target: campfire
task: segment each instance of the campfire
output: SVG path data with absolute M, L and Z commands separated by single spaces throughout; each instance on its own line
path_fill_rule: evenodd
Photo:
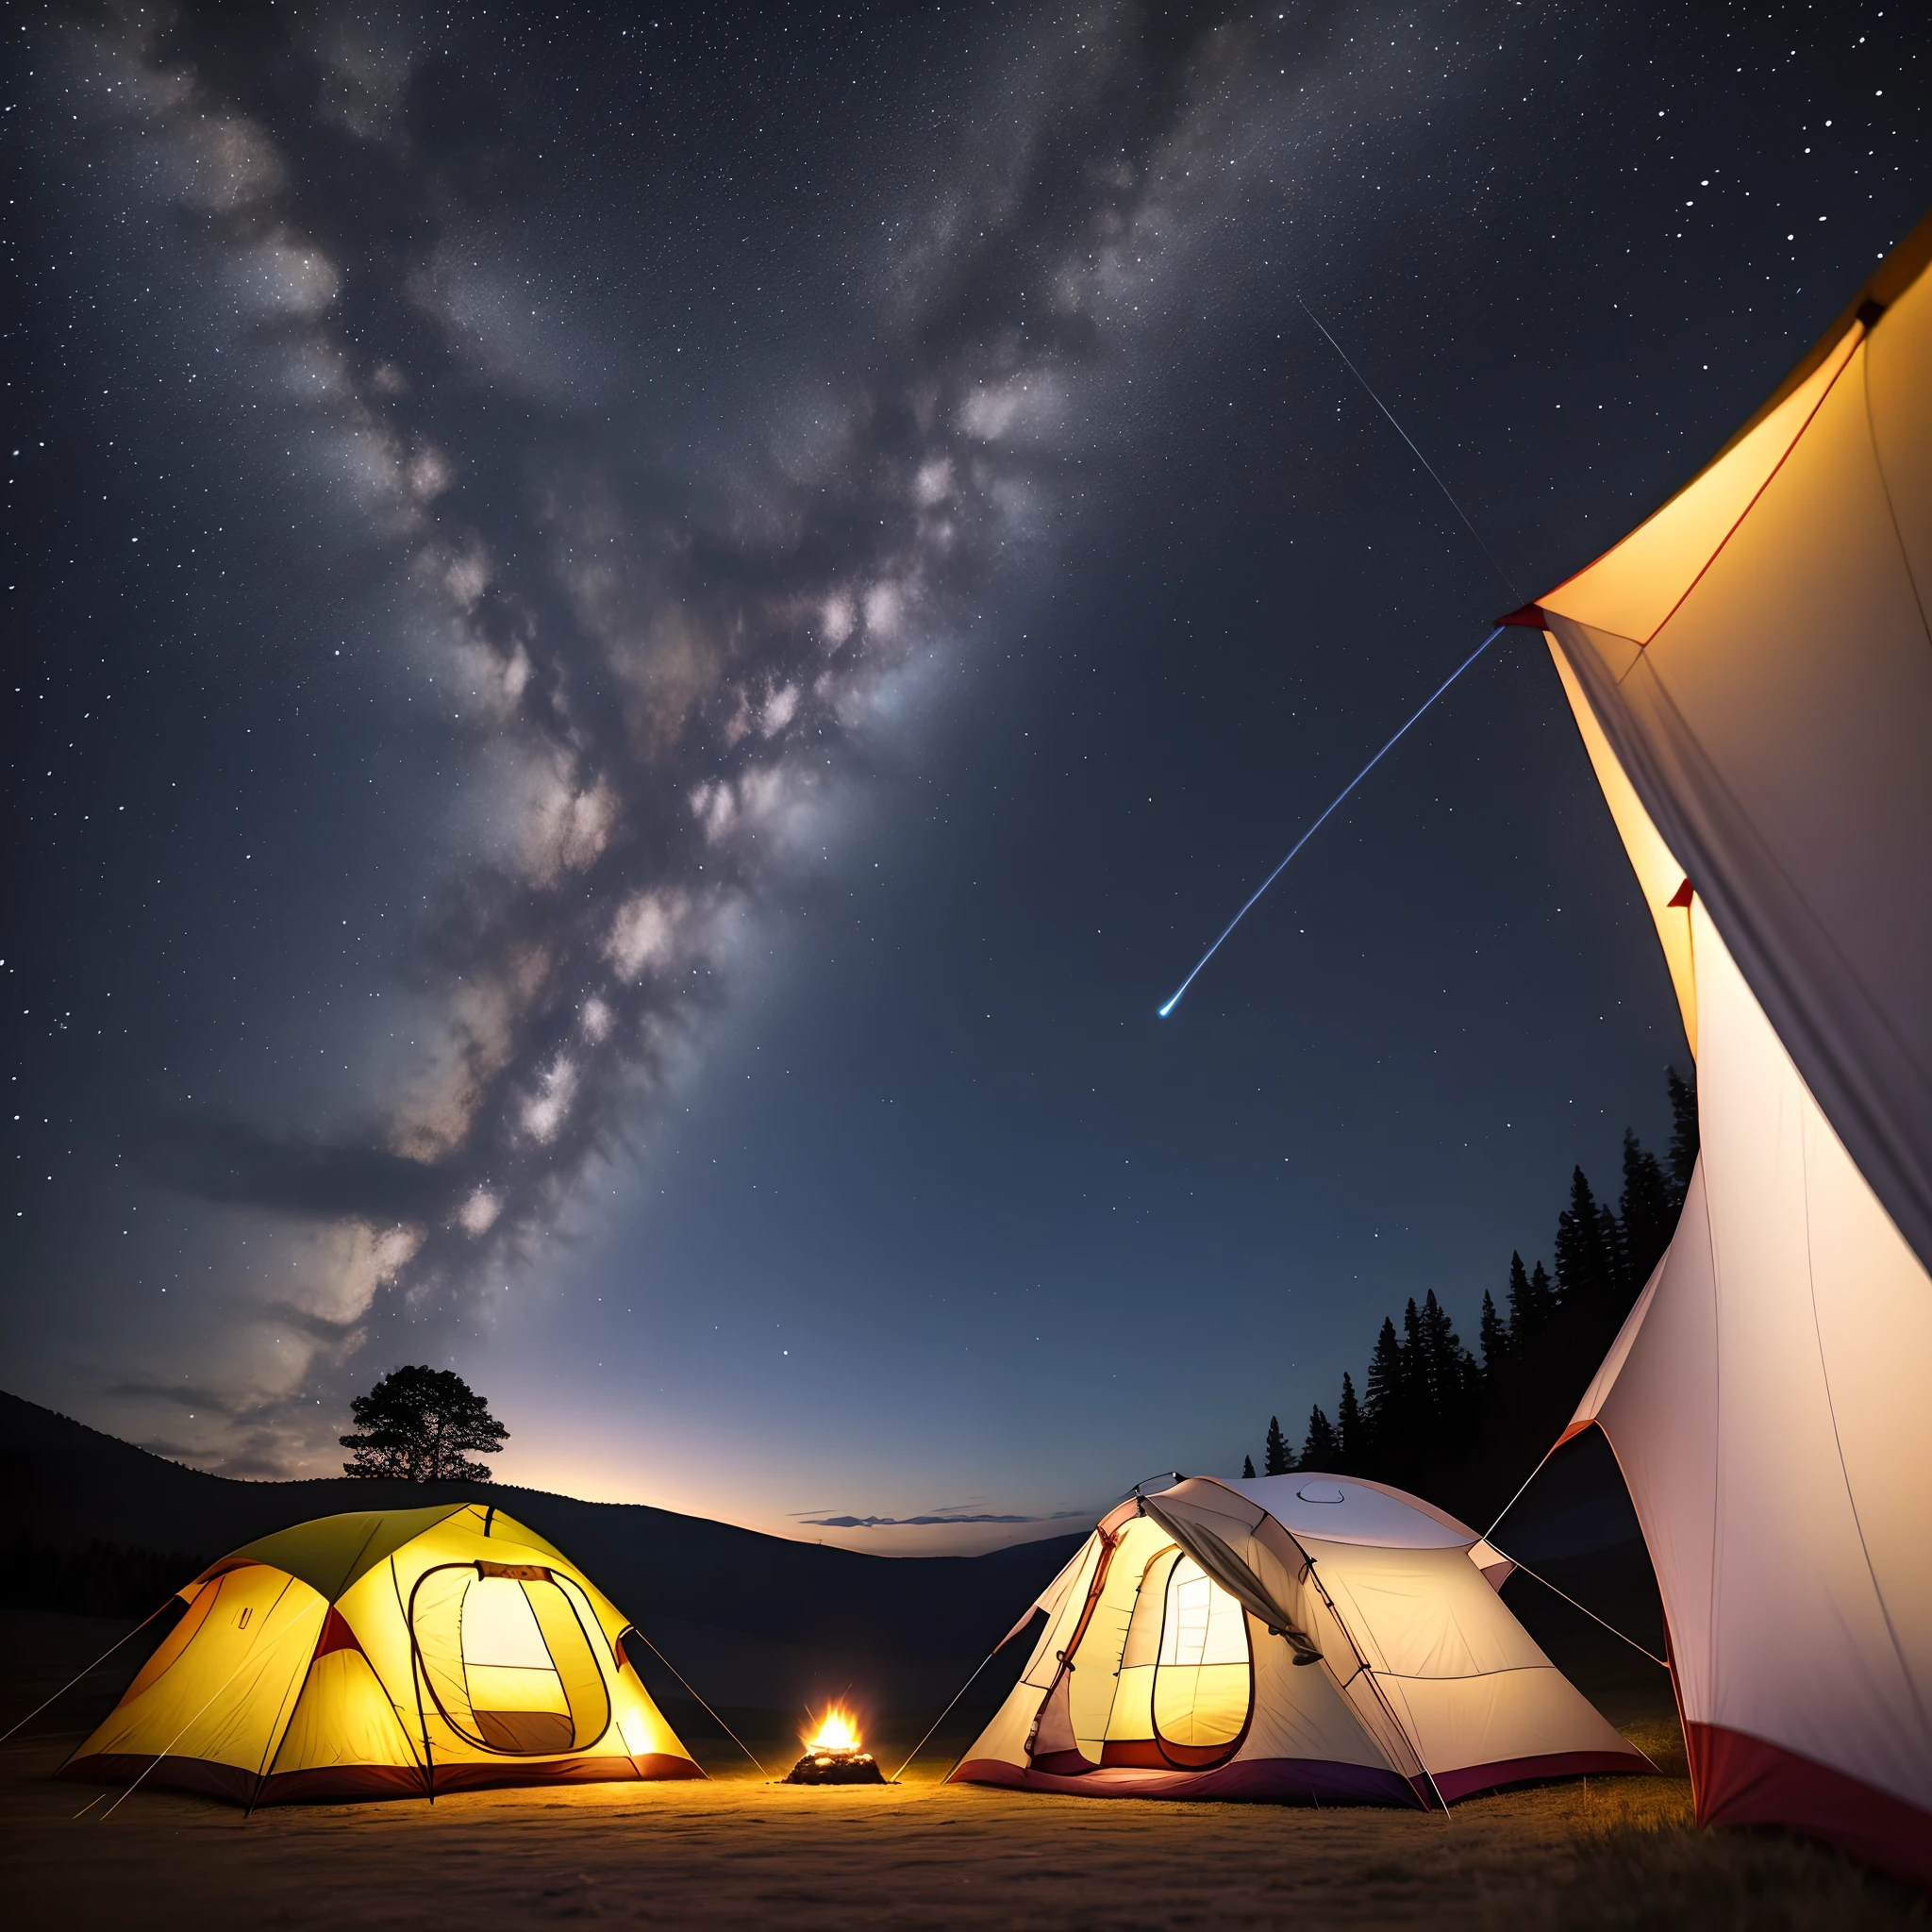
M 842 1707 L 833 1707 L 824 1713 L 812 1736 L 806 1740 L 806 1753 L 793 1767 L 785 1781 L 795 1784 L 824 1785 L 884 1784 L 885 1780 L 874 1756 L 863 1750 L 855 1720 Z

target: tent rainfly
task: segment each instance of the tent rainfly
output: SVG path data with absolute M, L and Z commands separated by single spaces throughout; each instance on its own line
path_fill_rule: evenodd
M 1699 1818 L 1709 1824 L 1776 1824 L 1823 1839 L 1920 1883 L 1932 1883 L 1932 1420 L 1924 1381 L 1932 1354 L 1932 216 L 1893 252 L 1779 390 L 1706 469 L 1621 544 L 1510 620 L 1542 628 L 1589 755 L 1657 929 L 1696 1063 L 1702 1150 L 1675 1237 L 1565 1432 L 1600 1427 L 1617 1454 L 1658 1577 Z
M 77 1779 L 171 1784 L 251 1805 L 419 1795 L 488 1787 L 703 1776 L 655 1706 L 625 1649 L 628 1622 L 559 1551 L 492 1507 L 462 1504 L 325 1517 L 263 1539 L 222 1559 L 179 1592 L 186 1608 L 111 1713 L 61 1770 Z
M 951 1775 L 955 1780 L 1093 1796 L 1356 1802 L 1430 1807 L 1514 1782 L 1571 1774 L 1652 1769 L 1543 1656 L 1496 1593 L 1512 1567 L 1462 1524 L 1402 1491 L 1357 1479 L 1300 1473 L 1234 1481 L 1193 1477 L 1116 1507 L 1008 1637 L 1043 1610 L 1047 1622 L 1014 1690 Z

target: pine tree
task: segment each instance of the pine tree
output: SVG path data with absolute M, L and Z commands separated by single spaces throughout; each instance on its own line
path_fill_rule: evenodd
M 1669 1243 L 1675 1227 L 1676 1207 L 1658 1159 L 1641 1147 L 1634 1134 L 1626 1130 L 1624 1140 L 1624 1180 L 1619 1217 L 1626 1289 L 1634 1293 L 1645 1284 Z
M 1677 1206 L 1681 1206 L 1695 1166 L 1700 1141 L 1695 1089 L 1679 1076 L 1674 1068 L 1667 1068 L 1667 1086 L 1673 1119 L 1673 1130 L 1669 1153 L 1670 1176 Z
M 1242 1474 L 1243 1479 L 1254 1479 L 1256 1473 L 1251 1456 L 1244 1456 Z
M 1529 1287 L 1532 1305 L 1540 1311 L 1540 1320 L 1545 1324 L 1557 1305 L 1557 1290 L 1542 1262 L 1539 1261 L 1531 1274 Z
M 1519 1252 L 1512 1252 L 1507 1289 L 1509 1343 L 1512 1350 L 1519 1355 L 1535 1340 L 1545 1324 L 1550 1309 L 1547 1282 L 1539 1263 L 1538 1273 L 1545 1287 L 1541 1293 L 1525 1272 Z
M 1425 1407 L 1428 1399 L 1428 1376 L 1426 1361 L 1426 1344 L 1423 1331 L 1422 1312 L 1412 1295 L 1406 1304 L 1401 1348 L 1401 1406 L 1404 1412 L 1412 1415 L 1417 1407 Z
M 1418 1327 L 1422 1344 L 1420 1402 L 1421 1442 L 1428 1448 L 1430 1459 L 1438 1459 L 1445 1450 L 1452 1453 L 1463 1446 L 1474 1420 L 1471 1402 L 1477 1387 L 1477 1368 L 1432 1289 L 1426 1294 Z
M 1339 1473 L 1354 1473 L 1363 1450 L 1363 1424 L 1356 1390 L 1349 1374 L 1344 1371 L 1336 1421 L 1336 1452 L 1332 1467 Z M 1304 1462 L 1308 1462 L 1305 1452 Z
M 1617 1213 L 1607 1202 L 1597 1206 L 1600 1251 L 1605 1260 L 1604 1291 L 1607 1298 L 1621 1309 L 1635 1296 L 1628 1285 L 1629 1271 Z
M 1362 1449 L 1356 1462 L 1356 1473 L 1372 1475 L 1392 1474 L 1406 1455 L 1405 1404 L 1406 1381 L 1403 1353 L 1392 1320 L 1386 1316 L 1371 1357 L 1365 1384 Z
M 1264 1446 L 1264 1474 L 1276 1475 L 1291 1473 L 1294 1466 L 1292 1452 L 1281 1431 L 1277 1417 L 1271 1417 Z
M 1509 1331 L 1498 1313 L 1491 1294 L 1485 1290 L 1479 1324 L 1479 1342 L 1482 1359 L 1482 1372 L 1486 1377 L 1494 1377 L 1507 1359 L 1509 1350 Z M 1514 1276 L 1521 1274 L 1520 1256 L 1512 1258 L 1512 1296 L 1514 1291 Z
M 1559 1215 L 1555 1243 L 1555 1270 L 1557 1288 L 1564 1303 L 1584 1307 L 1600 1307 L 1612 1302 L 1618 1286 L 1619 1271 L 1613 1244 L 1614 1223 L 1607 1231 L 1605 1214 L 1598 1205 L 1580 1166 L 1574 1169 L 1568 1207 Z
M 1334 1471 L 1341 1460 L 1336 1429 L 1320 1407 L 1315 1405 L 1311 1411 L 1302 1457 L 1302 1467 L 1320 1471 Z

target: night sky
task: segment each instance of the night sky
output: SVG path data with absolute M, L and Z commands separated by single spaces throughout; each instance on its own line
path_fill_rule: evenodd
M 1688 1063 L 1663 965 L 1539 637 L 1508 631 L 1323 830 L 1165 1022 L 1155 1010 L 1305 825 L 1504 611 L 1614 542 L 1723 442 L 1930 201 L 1923 10 L 1892 5 L 757 8 L 34 8 L 9 16 L 8 478 L 4 1387 L 200 1466 L 242 1476 L 332 1473 L 350 1396 L 402 1360 L 456 1366 L 514 1431 L 499 1476 L 890 1550 L 967 1547 L 1073 1526 L 1153 1471 L 1228 1472 L 1362 1364 L 1382 1314 L 1433 1286 L 1472 1342 L 1481 1292 L 1547 1246 L 1573 1161 L 1613 1192 L 1623 1128 L 1665 1141 L 1664 1067 Z M 1491 561 L 1297 303 L 1329 327 L 1468 510 Z

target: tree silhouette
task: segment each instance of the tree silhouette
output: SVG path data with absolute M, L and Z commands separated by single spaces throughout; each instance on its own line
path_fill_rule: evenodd
M 1483 1373 L 1493 1377 L 1508 1356 L 1510 1340 L 1508 1328 L 1498 1313 L 1491 1294 L 1485 1290 L 1478 1330 Z M 1514 1264 L 1519 1273 L 1521 1265 L 1519 1257 Z
M 1597 1200 L 1581 1167 L 1573 1170 L 1567 1203 L 1557 1221 L 1554 1277 L 1541 1261 L 1526 1270 L 1519 1251 L 1510 1255 L 1505 1309 L 1486 1291 L 1479 1324 L 1480 1366 L 1464 1346 L 1433 1290 L 1407 1301 L 1399 1324 L 1385 1317 L 1372 1353 L 1360 1404 L 1347 1374 L 1333 1425 L 1319 1407 L 1313 1412 L 1300 1467 L 1323 1466 L 1424 1491 L 1440 1501 L 1461 1486 L 1489 1484 L 1509 1461 L 1540 1456 L 1670 1241 L 1698 1152 L 1695 1091 L 1673 1070 L 1666 1070 L 1674 1128 L 1668 1163 L 1657 1159 L 1629 1131 L 1624 1134 L 1622 1191 L 1615 1209 Z
M 1693 1172 L 1700 1143 L 1699 1123 L 1695 1090 L 1672 1068 L 1666 1068 L 1667 1086 L 1673 1119 L 1673 1130 L 1669 1153 L 1670 1177 L 1679 1206 L 1682 1202 Z
M 1361 1459 L 1366 1448 L 1361 1411 L 1351 1375 L 1344 1371 L 1335 1426 L 1336 1442 L 1332 1468 L 1339 1472 L 1359 1473 Z M 1305 1450 L 1304 1462 L 1307 1466 L 1308 1457 Z
M 1568 1207 L 1559 1214 L 1555 1244 L 1555 1278 L 1563 1302 L 1585 1307 L 1603 1306 L 1614 1300 L 1621 1279 L 1614 1222 L 1596 1202 L 1581 1166 L 1574 1168 Z
M 1399 1456 L 1403 1407 L 1406 1393 L 1403 1357 L 1392 1320 L 1386 1316 L 1372 1354 L 1366 1378 L 1362 1434 L 1365 1439 L 1356 1457 L 1356 1467 L 1360 1474 L 1389 1467 Z
M 1678 1208 L 1658 1159 L 1641 1147 L 1634 1134 L 1626 1130 L 1624 1139 L 1624 1180 L 1619 1217 L 1625 1285 L 1632 1292 L 1641 1290 L 1660 1259 L 1674 1232 Z
M 354 1454 L 343 1466 L 346 1474 L 363 1477 L 396 1477 L 418 1482 L 441 1479 L 491 1480 L 489 1467 L 467 1458 L 470 1451 L 494 1452 L 508 1439 L 509 1431 L 490 1414 L 486 1401 L 452 1371 L 435 1371 L 425 1366 L 402 1366 L 384 1375 L 368 1394 L 353 1399 L 350 1411 L 358 1431 L 339 1439 Z
M 1264 1474 L 1276 1475 L 1291 1473 L 1294 1465 L 1292 1453 L 1281 1430 L 1277 1418 L 1271 1417 L 1264 1446 Z
M 1243 1480 L 1255 1478 L 1256 1473 L 1251 1456 L 1244 1456 L 1242 1474 Z
M 1511 1350 L 1519 1355 L 1536 1341 L 1546 1326 L 1555 1304 L 1554 1292 L 1541 1264 L 1538 1263 L 1534 1277 L 1525 1272 L 1519 1253 L 1512 1252 L 1508 1276 L 1508 1329 Z

